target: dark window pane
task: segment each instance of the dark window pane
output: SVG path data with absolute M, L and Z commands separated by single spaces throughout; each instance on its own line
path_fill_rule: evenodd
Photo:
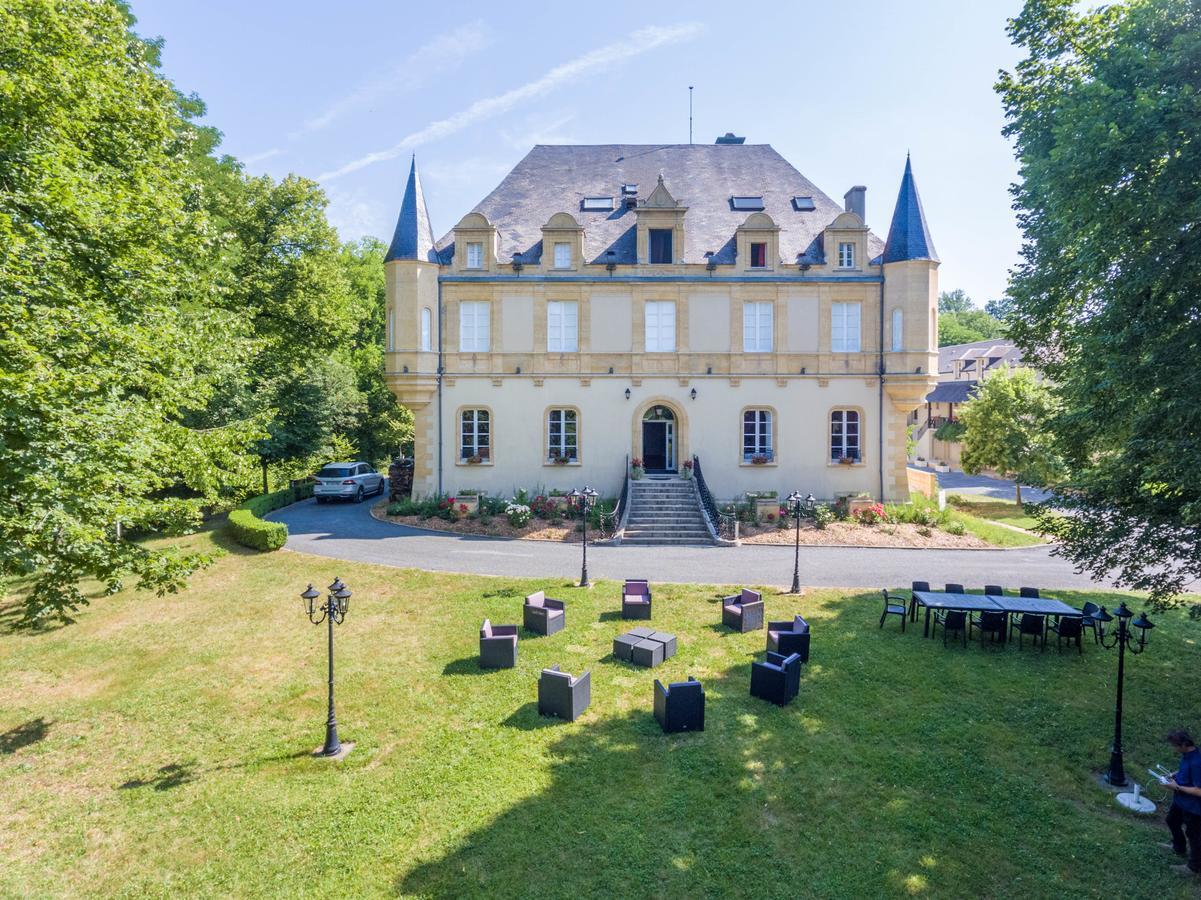
M 766 267 L 766 243 L 752 243 L 750 248 L 751 250 L 751 267 L 760 268 Z
M 673 261 L 672 256 L 672 229 L 649 229 L 650 263 L 655 264 L 669 264 Z

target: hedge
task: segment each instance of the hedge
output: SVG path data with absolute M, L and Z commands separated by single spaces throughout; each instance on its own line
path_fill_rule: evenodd
M 310 483 L 267 494 L 253 497 L 229 513 L 228 520 L 229 531 L 234 540 L 245 546 L 262 551 L 274 551 L 284 546 L 288 536 L 287 526 L 283 523 L 265 520 L 261 517 L 275 510 L 312 496 L 313 487 Z

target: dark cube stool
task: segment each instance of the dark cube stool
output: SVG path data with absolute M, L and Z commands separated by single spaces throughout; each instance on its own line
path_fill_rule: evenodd
M 626 661 L 631 661 L 631 652 L 634 645 L 642 641 L 643 638 L 629 634 L 623 634 L 613 639 L 613 655 L 618 659 Z
M 663 632 L 654 632 L 647 638 L 663 644 L 664 648 L 664 660 L 671 658 L 676 654 L 677 648 L 676 636 Z
M 646 639 L 652 637 L 655 633 L 654 629 L 640 626 L 632 629 L 625 634 L 642 639 Z
M 638 665 L 653 667 L 664 661 L 664 645 L 658 641 L 648 638 L 633 645 L 631 653 L 631 662 Z

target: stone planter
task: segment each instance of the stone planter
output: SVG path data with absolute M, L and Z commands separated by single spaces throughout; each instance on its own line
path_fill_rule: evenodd
M 767 517 L 770 513 L 773 522 L 779 519 L 780 500 L 776 498 L 767 499 L 757 498 L 753 502 L 757 519 L 761 522 L 768 521 Z
M 467 496 L 456 496 L 454 499 L 454 512 L 456 516 L 462 517 L 475 514 L 479 511 L 479 495 L 469 495 Z M 466 512 L 461 508 L 465 506 Z

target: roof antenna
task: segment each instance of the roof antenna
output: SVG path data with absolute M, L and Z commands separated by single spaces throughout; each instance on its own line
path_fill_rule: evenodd
M 691 84 L 688 89 L 689 89 L 689 145 L 693 145 L 693 105 L 692 101 L 693 95 L 693 87 Z

